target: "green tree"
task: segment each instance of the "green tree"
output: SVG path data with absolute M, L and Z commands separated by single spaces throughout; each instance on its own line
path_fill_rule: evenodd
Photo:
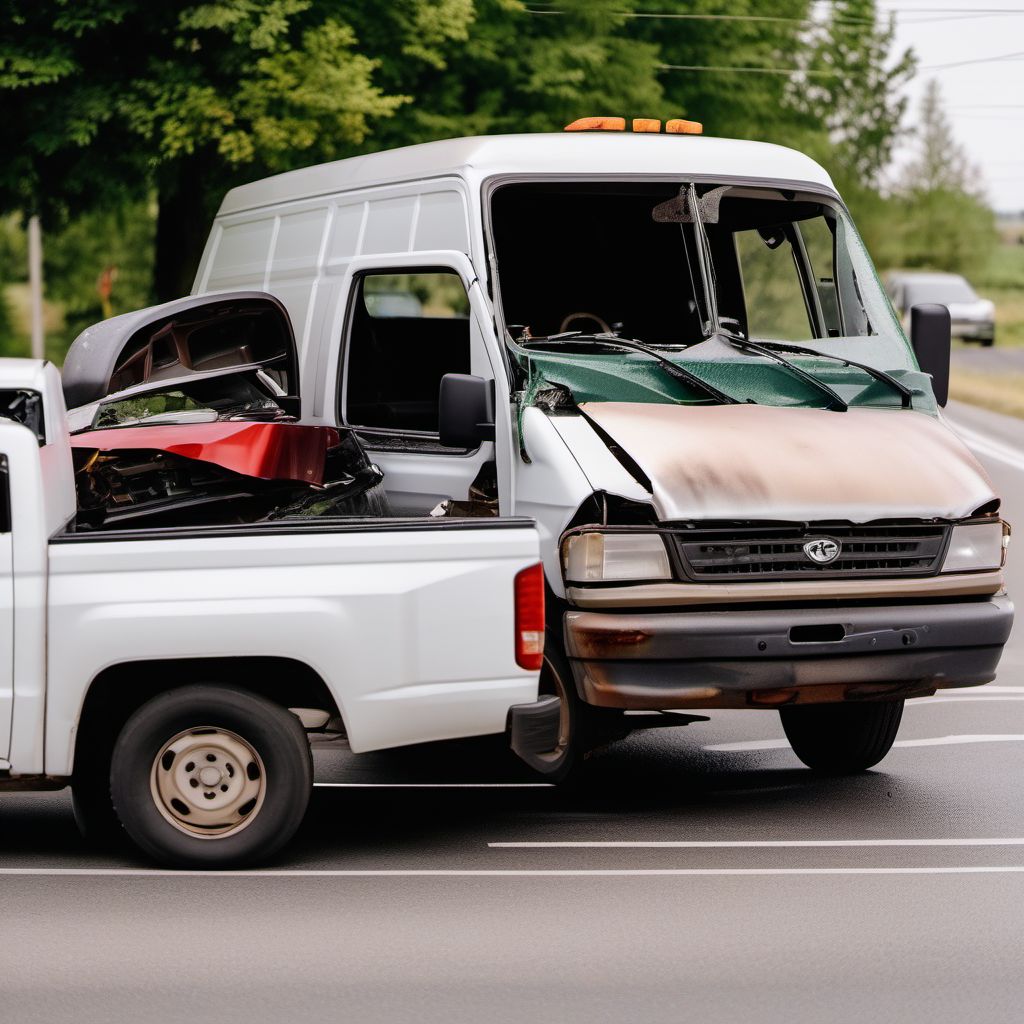
M 190 4 L 110 0 L 9 0 L 0 52 L 0 123 L 10 156 L 0 167 L 0 206 L 41 212 L 50 226 L 68 214 L 145 198 L 154 190 L 158 204 L 155 283 L 157 295 L 163 299 L 187 290 L 217 199 L 229 185 L 257 175 L 357 150 L 376 122 L 393 114 L 406 97 L 385 93 L 373 80 L 380 61 L 361 51 L 342 0 L 217 0 Z M 463 34 L 469 14 L 468 0 L 447 0 L 440 22 L 436 5 L 423 0 L 402 0 L 379 9 L 395 26 L 393 37 L 417 43 L 406 59 L 431 60 L 437 41 Z
M 152 0 L 7 0 L 0 40 L 0 123 L 7 146 L 0 172 L 0 210 L 39 211 L 50 234 L 70 217 L 89 211 L 113 211 L 114 221 L 97 214 L 95 231 L 112 230 L 119 211 L 156 209 L 154 297 L 166 299 L 189 289 L 213 211 L 228 187 L 263 175 L 380 148 L 467 134 L 556 130 L 579 115 L 600 113 L 701 119 L 709 133 L 775 141 L 807 149 L 833 167 L 877 170 L 900 112 L 891 95 L 899 74 L 884 72 L 892 32 L 875 26 L 875 0 L 841 0 L 820 15 L 811 0 L 736 0 L 723 15 L 720 0 L 663 0 L 656 15 L 634 0 L 305 0 Z M 798 69 L 798 74 L 762 74 L 734 69 L 748 67 Z M 831 159 L 837 146 L 854 147 L 854 158 Z M 121 253 L 120 265 L 139 265 Z
M 374 149 L 464 135 L 556 131 L 575 118 L 589 114 L 647 114 L 663 105 L 657 74 L 658 46 L 636 39 L 629 16 L 633 3 L 624 0 L 562 0 L 556 4 L 515 0 L 477 0 L 465 36 L 451 42 L 434 62 L 411 63 L 399 54 L 382 58 L 379 79 L 387 91 L 416 97 L 398 116 L 376 128 Z M 367 40 L 374 52 L 387 52 L 389 26 L 382 22 L 373 3 L 354 5 L 350 15 L 361 39 Z
M 799 67 L 799 55 L 807 49 L 806 37 L 811 3 L 807 0 L 736 0 L 726 6 L 715 0 L 668 0 L 657 5 L 657 14 L 649 14 L 642 5 L 628 26 L 631 35 L 657 44 L 660 57 L 658 74 L 664 93 L 661 117 L 681 116 L 703 122 L 707 134 L 777 142 L 793 142 L 798 123 L 787 99 L 791 70 Z
M 809 45 L 802 61 L 807 71 L 806 78 L 792 82 L 787 98 L 790 106 L 804 116 L 808 124 L 824 134 L 825 149 L 820 153 L 843 192 L 878 191 L 884 172 L 889 165 L 907 105 L 901 89 L 915 71 L 916 59 L 910 50 L 894 55 L 895 15 L 881 16 L 875 0 L 841 0 L 829 5 L 822 18 L 815 21 L 807 36 Z
M 91 210 L 76 218 L 61 230 L 50 235 L 44 249 L 45 261 L 44 272 L 48 298 L 63 306 L 64 328 L 53 340 L 56 348 L 65 349 L 81 330 L 105 317 L 143 307 L 152 302 L 152 275 L 156 222 L 155 211 L 148 201 L 127 201 L 119 205 Z M 102 307 L 98 279 L 107 272 L 112 282 L 109 312 Z
M 909 267 L 925 267 L 974 275 L 985 268 L 998 241 L 994 213 L 985 201 L 979 186 L 977 171 L 972 167 L 962 146 L 956 141 L 944 110 L 938 83 L 933 79 L 927 84 L 921 105 L 920 129 L 917 135 L 917 153 L 904 169 L 898 184 L 894 201 L 900 246 L 897 262 Z

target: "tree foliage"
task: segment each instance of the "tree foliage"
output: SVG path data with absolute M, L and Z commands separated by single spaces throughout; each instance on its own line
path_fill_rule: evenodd
M 944 110 L 938 83 L 933 79 L 927 84 L 921 105 L 920 128 L 917 134 L 916 154 L 903 170 L 891 205 L 899 250 L 894 261 L 908 267 L 924 267 L 973 275 L 985 267 L 998 240 L 994 214 L 985 202 L 978 186 L 978 174 L 971 166 L 964 149 L 956 142 Z
M 76 275 L 59 242 L 50 260 L 52 283 L 66 272 L 82 290 L 108 262 L 134 269 L 155 260 L 154 297 L 168 298 L 188 290 L 213 212 L 228 187 L 270 173 L 383 148 L 461 135 L 555 130 L 583 114 L 693 118 L 704 122 L 709 133 L 778 142 L 802 148 L 828 166 L 859 217 L 888 241 L 891 234 L 878 188 L 904 113 L 899 88 L 913 68 L 910 55 L 893 53 L 892 21 L 879 21 L 876 0 L 841 0 L 825 5 L 803 0 L 663 0 L 652 7 L 634 0 L 138 0 L 5 0 L 0 42 L 0 125 L 6 145 L 0 168 L 0 211 L 40 212 L 50 237 L 72 218 L 89 217 L 67 235 L 67 253 L 77 245 L 88 266 Z M 90 286 L 89 297 L 66 300 L 84 311 L 96 299 Z M 126 277 L 119 285 L 126 300 L 139 293 Z M 147 236 L 134 218 L 146 219 L 156 211 Z M 123 251 L 129 239 L 139 248 L 134 260 Z

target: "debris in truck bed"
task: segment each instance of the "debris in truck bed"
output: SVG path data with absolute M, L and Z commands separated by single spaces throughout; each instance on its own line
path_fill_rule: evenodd
M 387 514 L 380 470 L 372 464 L 354 436 L 331 428 L 282 423 L 217 423 L 105 429 L 72 437 L 78 499 L 77 529 L 107 529 L 134 526 L 226 525 L 258 522 L 292 516 L 363 516 Z
M 216 465 L 240 474 L 270 480 L 286 480 L 322 485 L 327 451 L 339 444 L 339 432 L 331 427 L 271 422 L 251 422 L 235 420 L 204 423 L 164 423 L 153 425 L 109 428 L 78 433 L 71 438 L 72 448 L 96 449 L 102 452 L 147 449 L 157 450 Z

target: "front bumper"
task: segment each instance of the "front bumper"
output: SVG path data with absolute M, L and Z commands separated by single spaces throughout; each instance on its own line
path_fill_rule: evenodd
M 991 681 L 1013 622 L 1013 605 L 1004 594 L 979 600 L 856 607 L 735 610 L 730 611 L 614 613 L 569 610 L 564 617 L 565 644 L 580 697 L 590 705 L 627 709 L 774 707 L 786 704 L 832 702 L 927 695 L 941 688 L 979 685 Z
M 994 334 L 994 323 L 990 321 L 955 321 L 951 322 L 951 337 L 969 340 L 983 340 L 992 338 Z

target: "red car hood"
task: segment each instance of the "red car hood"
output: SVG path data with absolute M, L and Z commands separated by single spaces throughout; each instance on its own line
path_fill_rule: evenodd
M 103 451 L 126 450 L 157 450 L 208 463 L 247 476 L 271 480 L 289 480 L 318 485 L 323 483 L 326 451 L 339 443 L 340 435 L 335 428 L 287 423 L 223 421 L 205 424 L 167 424 L 146 426 L 109 428 L 79 433 L 71 437 L 71 447 Z

